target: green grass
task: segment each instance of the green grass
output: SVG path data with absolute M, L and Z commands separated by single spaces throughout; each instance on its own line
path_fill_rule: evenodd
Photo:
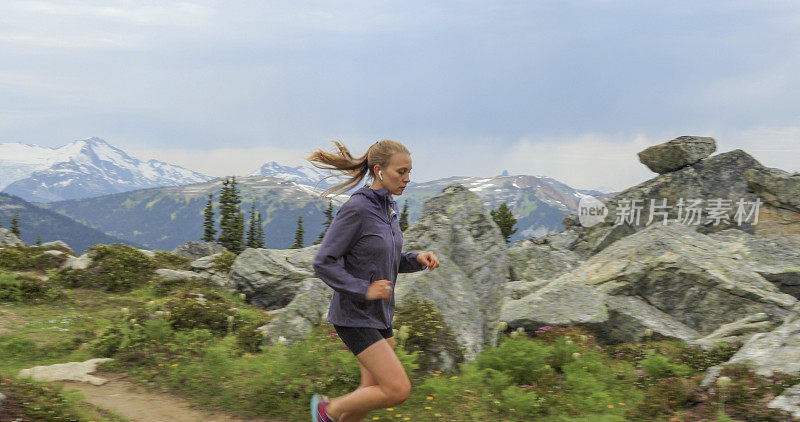
M 288 345 L 254 348 L 252 330 L 270 318 L 264 311 L 247 305 L 238 295 L 194 282 L 167 284 L 151 279 L 124 293 L 82 288 L 64 289 L 67 296 L 53 303 L 1 302 L 0 312 L 0 374 L 15 374 L 22 368 L 100 357 L 101 349 L 116 359 L 100 369 L 126 372 L 132 380 L 151 387 L 166 388 L 198 404 L 235 415 L 270 417 L 288 421 L 305 421 L 308 401 L 315 392 L 333 397 L 350 392 L 360 384 L 359 365 L 327 322 L 315 327 L 309 339 Z M 439 336 L 440 323 L 428 312 L 407 312 L 397 320 L 412 327 L 408 342 L 398 338 L 396 351 L 412 381 L 412 395 L 399 407 L 370 412 L 368 420 L 446 421 L 451 420 L 512 421 L 520 420 L 568 421 L 687 420 L 738 420 L 744 415 L 759 415 L 759 420 L 780 420 L 774 411 L 764 408 L 764 398 L 800 381 L 798 377 L 777 376 L 771 379 L 755 376 L 745 367 L 734 367 L 729 374 L 735 385 L 754 385 L 723 398 L 697 385 L 706 367 L 725 361 L 736 349 L 727 345 L 709 353 L 687 347 L 684 343 L 663 341 L 608 346 L 597 343 L 592 335 L 577 328 L 543 328 L 532 335 L 516 332 L 502 336 L 497 347 L 482 351 L 475 360 L 446 373 L 426 370 L 420 358 L 426 343 L 412 336 Z M 189 307 L 175 308 L 176 302 L 191 301 L 191 292 L 200 293 L 219 306 L 207 308 L 224 319 L 231 307 L 238 309 L 229 326 L 208 322 L 209 315 L 191 314 L 204 311 Z M 73 408 L 86 407 L 70 393 L 60 392 Z M 728 417 L 720 414 L 723 399 Z M 193 315 L 201 316 L 192 327 Z

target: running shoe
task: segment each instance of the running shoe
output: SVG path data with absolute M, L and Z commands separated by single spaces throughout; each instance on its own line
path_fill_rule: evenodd
M 310 404 L 310 410 L 312 418 L 312 422 L 336 422 L 334 419 L 327 415 L 326 410 L 329 404 L 329 400 L 327 396 L 315 394 L 312 398 Z

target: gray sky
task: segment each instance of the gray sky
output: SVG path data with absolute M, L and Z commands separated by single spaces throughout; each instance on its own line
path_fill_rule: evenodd
M 101 1 L 3 1 L 0 5 L 0 142 L 22 142 L 52 147 L 96 135 L 142 159 L 156 158 L 215 176 L 248 173 L 269 160 L 296 166 L 315 148 L 331 149 L 330 139 L 340 139 L 358 155 L 378 139 L 401 140 L 413 153 L 412 180 L 422 181 L 451 176 L 492 176 L 508 169 L 511 174 L 549 175 L 577 188 L 626 188 L 656 175 L 639 163 L 635 152 L 682 135 L 713 136 L 721 153 L 741 147 L 767 166 L 800 172 L 800 1 L 516 1 L 310 1 L 158 2 L 105 0 Z

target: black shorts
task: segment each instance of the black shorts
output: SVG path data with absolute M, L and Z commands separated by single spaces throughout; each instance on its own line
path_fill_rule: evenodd
M 380 329 L 365 327 L 350 327 L 335 325 L 334 323 L 334 328 L 341 339 L 354 355 L 357 355 L 374 343 L 383 339 L 393 337 L 393 330 L 391 326 L 385 329 Z

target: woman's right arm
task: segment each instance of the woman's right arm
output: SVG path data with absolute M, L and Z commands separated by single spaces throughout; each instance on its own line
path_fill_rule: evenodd
M 338 261 L 344 255 L 355 245 L 361 235 L 362 217 L 354 203 L 348 202 L 343 205 L 331 223 L 322 241 L 321 245 L 313 262 L 313 266 L 316 276 L 336 291 L 360 301 L 366 301 L 366 294 L 371 281 L 352 276 Z

